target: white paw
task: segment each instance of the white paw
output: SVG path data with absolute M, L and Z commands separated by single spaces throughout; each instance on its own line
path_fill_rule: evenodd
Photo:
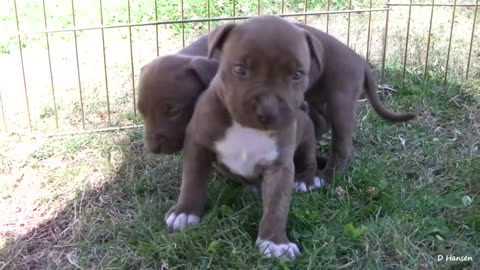
M 258 187 L 254 185 L 248 185 L 244 187 L 244 192 L 251 193 L 258 193 L 259 191 Z
M 311 190 L 324 187 L 326 186 L 326 183 L 324 179 L 323 178 L 315 177 L 314 178 L 314 185 L 309 187 L 310 189 Z
M 294 188 L 295 192 L 306 192 L 307 190 L 307 186 L 305 182 L 295 182 L 295 186 Z
M 186 215 L 188 214 L 182 213 L 177 214 L 173 211 L 165 220 L 168 229 L 172 229 L 175 231 L 182 230 L 189 226 L 194 225 L 199 223 L 200 219 L 200 217 L 196 215 L 192 214 Z
M 326 186 L 326 184 L 324 180 L 318 177 L 315 177 L 314 180 L 314 184 L 312 185 L 306 186 L 308 185 L 304 182 L 295 182 L 294 187 L 294 191 L 297 192 L 305 192 L 310 191 Z
M 296 244 L 292 243 L 284 244 L 275 244 L 272 242 L 267 240 L 257 239 L 256 244 L 257 245 L 261 255 L 265 258 L 273 258 L 292 259 L 301 254 Z

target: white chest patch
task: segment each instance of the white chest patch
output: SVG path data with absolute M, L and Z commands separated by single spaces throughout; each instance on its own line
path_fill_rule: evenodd
M 255 165 L 268 165 L 278 158 L 278 151 L 275 139 L 268 136 L 265 131 L 244 127 L 236 122 L 234 122 L 232 126 L 228 128 L 223 139 L 216 142 L 215 144 L 215 148 L 217 152 L 218 161 L 222 163 L 229 168 L 232 172 L 244 177 L 255 177 Z

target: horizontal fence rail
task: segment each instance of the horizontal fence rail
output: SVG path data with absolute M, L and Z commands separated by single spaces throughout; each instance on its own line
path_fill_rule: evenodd
M 216 17 L 209 18 L 187 19 L 164 21 L 159 21 L 140 23 L 130 23 L 111 25 L 103 25 L 87 27 L 77 27 L 58 29 L 47 29 L 35 31 L 29 31 L 23 32 L 19 31 L 15 33 L 10 33 L 9 36 L 20 36 L 41 34 L 50 33 L 48 34 L 57 33 L 79 31 L 109 29 L 133 27 L 164 25 L 210 22 L 227 21 L 244 20 L 255 16 L 256 15 L 242 16 Z M 358 13 L 356 14 L 371 12 L 384 12 L 391 9 L 389 8 L 374 8 L 370 9 L 343 10 L 333 11 L 305 12 L 281 14 L 277 15 L 285 18 L 292 17 L 337 14 L 341 14 Z
M 142 127 L 136 108 L 136 79 L 142 63 L 173 51 L 163 48 L 174 46 L 179 49 L 222 22 L 236 22 L 261 14 L 274 14 L 316 27 L 336 37 L 361 54 L 374 66 L 378 67 L 378 78 L 381 84 L 387 84 L 392 72 L 400 73 L 401 81 L 396 88 L 405 88 L 410 77 L 419 75 L 424 80 L 440 77 L 445 85 L 450 78 L 463 80 L 480 77 L 480 41 L 477 34 L 479 0 L 457 3 L 457 0 L 439 3 L 434 0 L 428 1 L 381 2 L 373 0 L 351 0 L 340 5 L 335 1 L 282 0 L 277 9 L 259 0 L 230 0 L 219 2 L 207 0 L 203 1 L 191 1 L 181 0 L 177 5 L 165 0 L 150 0 L 155 7 L 143 9 L 154 11 L 154 16 L 140 14 L 149 18 L 138 22 L 138 0 L 125 0 L 125 18 L 116 23 L 108 22 L 108 11 L 121 3 L 110 7 L 106 0 L 94 1 L 87 15 L 78 15 L 80 2 L 76 0 L 63 2 L 68 23 L 61 25 L 51 25 L 47 5 L 50 1 L 37 1 L 41 23 L 24 24 L 27 6 L 9 0 L 15 17 L 1 18 L 12 26 L 4 29 L 0 41 L 8 45 L 0 48 L 0 56 L 8 59 L 13 64 L 0 64 L 6 70 L 12 70 L 11 86 L 0 87 L 0 110 L 2 123 L 0 132 L 39 131 L 49 136 L 74 134 L 80 132 L 100 132 Z M 102 54 L 89 65 L 84 63 L 95 50 L 82 49 L 86 45 L 98 45 Z M 32 79 L 31 65 L 46 62 L 40 71 L 45 72 L 45 81 L 39 78 Z M 78 23 L 87 16 L 98 16 L 100 22 L 92 24 Z M 119 50 L 113 49 L 124 40 L 129 45 Z M 86 35 L 100 34 L 88 40 Z M 191 12 L 195 8 L 201 10 L 200 14 Z M 169 16 L 176 19 L 165 19 L 165 13 Z M 154 52 L 147 56 L 143 51 Z M 154 35 L 152 41 L 145 37 Z M 34 29 L 41 24 L 43 29 Z

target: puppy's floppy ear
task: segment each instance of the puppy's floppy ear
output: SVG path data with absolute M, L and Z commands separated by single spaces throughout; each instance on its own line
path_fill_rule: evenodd
M 234 23 L 228 23 L 217 27 L 211 31 L 208 35 L 208 58 L 210 58 L 211 59 L 216 49 L 221 49 L 226 38 L 231 30 L 233 29 L 236 24 Z
M 206 89 L 214 77 L 218 69 L 219 65 L 218 61 L 207 59 L 209 58 L 203 57 L 195 57 L 188 65 L 186 70 L 191 72 L 200 80 Z
M 312 60 L 316 61 L 317 67 L 319 72 L 321 72 L 323 67 L 324 52 L 324 48 L 321 42 L 315 37 L 310 33 L 308 31 L 304 31 L 306 36 L 307 43 L 309 48 Z
M 140 93 L 143 88 L 143 83 L 146 77 L 149 77 L 147 76 L 150 66 L 150 62 L 145 64 L 140 68 L 140 71 L 138 77 L 137 84 L 137 88 L 139 89 L 138 93 L 140 94 Z
M 147 62 L 149 63 L 145 63 L 140 69 L 140 74 L 145 72 L 148 68 L 148 67 L 151 62 Z

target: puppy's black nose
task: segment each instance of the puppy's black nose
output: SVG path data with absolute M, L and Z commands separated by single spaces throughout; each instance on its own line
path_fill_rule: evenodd
M 261 109 L 261 108 L 257 110 L 257 119 L 259 122 L 260 123 L 265 126 L 272 124 L 275 120 L 276 116 L 275 112 L 272 111 L 267 109 Z

